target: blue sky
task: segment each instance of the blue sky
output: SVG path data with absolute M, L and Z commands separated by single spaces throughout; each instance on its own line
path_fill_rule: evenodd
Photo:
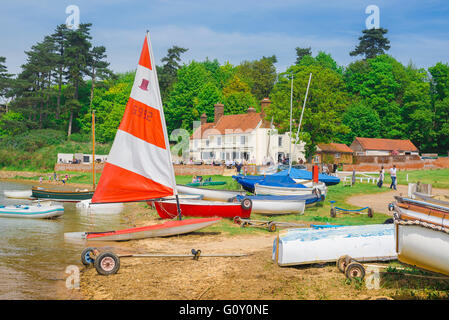
M 391 44 L 390 54 L 406 65 L 411 61 L 418 67 L 426 68 L 440 61 L 449 63 L 449 2 L 429 0 L 425 1 L 383 1 L 345 0 L 340 1 L 322 0 L 270 0 L 236 0 L 218 1 L 192 0 L 188 1 L 174 0 L 149 0 L 145 1 L 121 0 L 60 1 L 2 0 L 0 16 L 0 56 L 5 56 L 10 73 L 20 72 L 20 65 L 25 62 L 25 51 L 45 36 L 51 34 L 58 24 L 65 23 L 67 16 L 65 10 L 68 5 L 78 5 L 82 22 L 91 22 L 94 45 L 104 45 L 107 49 L 108 59 L 114 71 L 121 72 L 135 69 L 146 29 L 150 30 L 157 65 L 170 46 L 177 45 L 190 49 L 182 57 L 187 64 L 190 60 L 218 59 L 220 63 L 238 64 L 244 60 L 251 60 L 275 54 L 278 59 L 277 68 L 280 73 L 295 61 L 295 47 L 311 47 L 314 55 L 321 51 L 331 54 L 338 63 L 345 66 L 356 59 L 348 54 L 356 46 L 367 16 L 364 9 L 369 5 L 377 5 L 380 10 L 380 26 L 389 30 L 388 34 Z

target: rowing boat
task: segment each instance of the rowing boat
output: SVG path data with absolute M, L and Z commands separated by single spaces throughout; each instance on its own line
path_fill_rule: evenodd
M 174 220 L 159 224 L 141 227 L 124 229 L 115 231 L 93 232 L 75 232 L 65 233 L 64 238 L 70 240 L 108 241 L 120 241 L 133 240 L 156 237 L 164 237 L 188 233 L 207 227 L 219 222 L 222 218 L 207 218 L 203 219 L 187 219 L 179 221 Z
M 251 213 L 252 203 L 250 199 L 245 199 L 240 202 L 221 202 L 215 201 L 193 200 L 180 200 L 180 208 L 183 216 L 194 217 L 210 217 L 235 218 L 233 217 L 249 218 Z M 166 219 L 172 219 L 178 215 L 176 201 L 172 200 L 167 201 L 155 201 L 155 207 L 160 217 Z
M 280 232 L 279 238 L 274 240 L 273 247 L 272 259 L 281 266 L 296 265 L 330 262 L 337 261 L 341 256 L 348 255 L 358 261 L 370 261 L 389 260 L 398 259 L 395 251 L 394 232 L 394 225 L 390 224 L 384 224 L 380 225 L 346 226 L 337 228 L 311 229 L 297 229 Z
M 254 196 L 236 196 L 228 201 L 237 201 L 239 202 L 246 198 L 250 199 L 252 202 L 252 213 L 255 213 L 267 215 L 294 214 L 303 214 L 306 206 L 311 205 L 315 203 L 320 200 L 318 196 L 314 195 L 296 196 Z
M 255 195 L 278 195 L 282 196 L 291 195 L 309 195 L 317 192 L 321 196 L 325 196 L 327 192 L 327 188 L 324 183 L 313 184 L 309 184 L 303 185 L 308 187 L 299 187 L 301 186 L 290 187 L 280 186 L 262 185 L 256 182 L 255 187 Z
M 30 190 L 14 190 L 10 191 L 4 191 L 5 198 L 6 197 L 10 198 L 23 199 L 29 199 L 32 195 L 32 191 Z
M 51 190 L 40 187 L 32 187 L 32 193 L 31 197 L 35 199 L 45 199 L 58 201 L 65 202 L 78 202 L 84 200 L 91 199 L 95 191 L 83 190 L 68 191 L 64 190 Z
M 31 219 L 39 219 L 54 218 L 63 215 L 64 211 L 64 207 L 61 205 L 41 206 L 43 205 L 16 205 L 14 206 L 0 206 L 0 217 L 24 218 Z
M 229 199 L 238 195 L 245 195 L 245 192 L 238 191 L 220 190 L 216 190 L 203 188 L 199 188 L 191 187 L 183 185 L 177 185 L 177 189 L 180 194 L 195 195 L 202 195 L 204 200 L 219 201 L 227 201 Z

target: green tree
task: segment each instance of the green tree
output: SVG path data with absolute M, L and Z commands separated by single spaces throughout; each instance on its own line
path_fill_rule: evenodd
M 252 94 L 259 100 L 268 97 L 274 86 L 277 76 L 276 69 L 274 63 L 277 57 L 273 56 L 271 57 L 264 57 L 259 60 L 249 61 L 245 61 L 240 64 L 237 68 L 236 73 L 242 81 L 246 82 L 250 86 Z
M 440 62 L 428 69 L 432 77 L 431 81 L 431 85 L 433 104 L 433 122 L 432 126 L 435 133 L 434 141 L 438 141 L 438 146 L 436 150 L 441 153 L 446 153 L 449 148 L 449 65 Z
M 0 99 L 4 99 L 8 96 L 8 91 L 10 91 L 12 83 L 11 84 L 12 78 L 12 74 L 8 74 L 7 68 L 5 64 L 6 60 L 6 58 L 0 56 Z
M 312 54 L 311 47 L 305 48 L 297 47 L 295 48 L 296 52 L 296 57 L 297 55 L 296 62 L 294 63 L 298 64 L 300 63 L 302 59 L 306 56 L 311 56 Z
M 92 102 L 94 95 L 94 91 L 97 80 L 103 80 L 109 78 L 113 76 L 113 72 L 108 68 L 109 64 L 105 59 L 107 58 L 106 52 L 106 48 L 103 46 L 94 46 L 90 52 L 89 59 L 87 67 L 87 72 L 91 78 L 90 102 L 90 106 L 92 106 Z
M 162 100 L 164 103 L 168 95 L 169 91 L 172 87 L 173 83 L 177 80 L 177 72 L 180 67 L 181 55 L 189 50 L 185 48 L 179 47 L 175 45 L 171 48 L 169 48 L 165 57 L 160 60 L 163 62 L 163 66 L 157 66 L 158 77 L 161 93 Z
M 344 135 L 339 136 L 342 143 L 348 144 L 348 145 L 352 143 L 355 137 L 379 138 L 380 136 L 382 123 L 377 112 L 370 107 L 364 104 L 359 102 L 351 105 L 347 108 L 343 116 L 342 121 L 343 124 L 350 128 L 350 132 Z
M 236 114 L 245 113 L 249 107 L 253 107 L 259 110 L 259 103 L 257 99 L 252 95 L 249 85 L 241 80 L 238 75 L 234 75 L 229 81 L 227 85 L 223 90 L 224 101 L 225 109 L 225 113 L 230 114 Z
M 362 31 L 363 35 L 359 39 L 359 43 L 354 50 L 350 52 L 350 56 L 355 56 L 362 55 L 366 59 L 374 58 L 379 55 L 383 54 L 390 49 L 390 41 L 384 36 L 389 30 L 382 28 L 374 28 L 370 29 L 366 29 Z

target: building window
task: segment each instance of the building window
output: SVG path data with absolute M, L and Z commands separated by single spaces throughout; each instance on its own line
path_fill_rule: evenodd
M 232 142 L 235 146 L 236 142 L 237 137 L 235 136 L 231 137 L 233 138 Z
M 246 143 L 246 136 L 241 136 L 240 139 L 240 141 L 241 139 L 240 144 L 243 145 Z
M 320 163 L 320 159 L 319 155 L 316 155 L 314 158 L 314 162 L 316 163 Z
M 217 137 L 217 146 L 221 146 L 221 137 Z
M 335 158 L 337 158 L 337 159 L 341 157 L 340 153 L 335 153 Z
M 232 151 L 232 159 L 235 160 L 241 158 L 239 156 L 239 152 L 234 151 L 233 153 Z
M 194 140 L 194 145 L 195 149 L 198 148 L 198 140 Z
M 206 147 L 210 146 L 209 145 L 209 139 L 207 139 L 206 142 Z
M 282 145 L 282 137 L 278 137 L 278 146 L 281 147 Z

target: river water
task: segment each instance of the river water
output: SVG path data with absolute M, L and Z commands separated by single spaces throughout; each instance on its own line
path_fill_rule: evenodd
M 74 203 L 64 203 L 64 215 L 52 220 L 42 219 L 0 218 L 0 299 L 76 299 L 80 298 L 79 290 L 66 288 L 66 278 L 74 274 L 73 271 L 66 273 L 66 268 L 74 264 L 81 269 L 80 256 L 81 252 L 87 245 L 82 242 L 68 242 L 64 240 L 64 232 L 89 231 L 98 231 L 113 230 L 125 227 L 125 221 L 121 218 L 121 214 L 99 214 L 77 209 Z M 32 185 L 0 180 L 0 205 L 31 204 L 28 200 L 5 198 L 3 191 L 20 190 L 30 190 Z

